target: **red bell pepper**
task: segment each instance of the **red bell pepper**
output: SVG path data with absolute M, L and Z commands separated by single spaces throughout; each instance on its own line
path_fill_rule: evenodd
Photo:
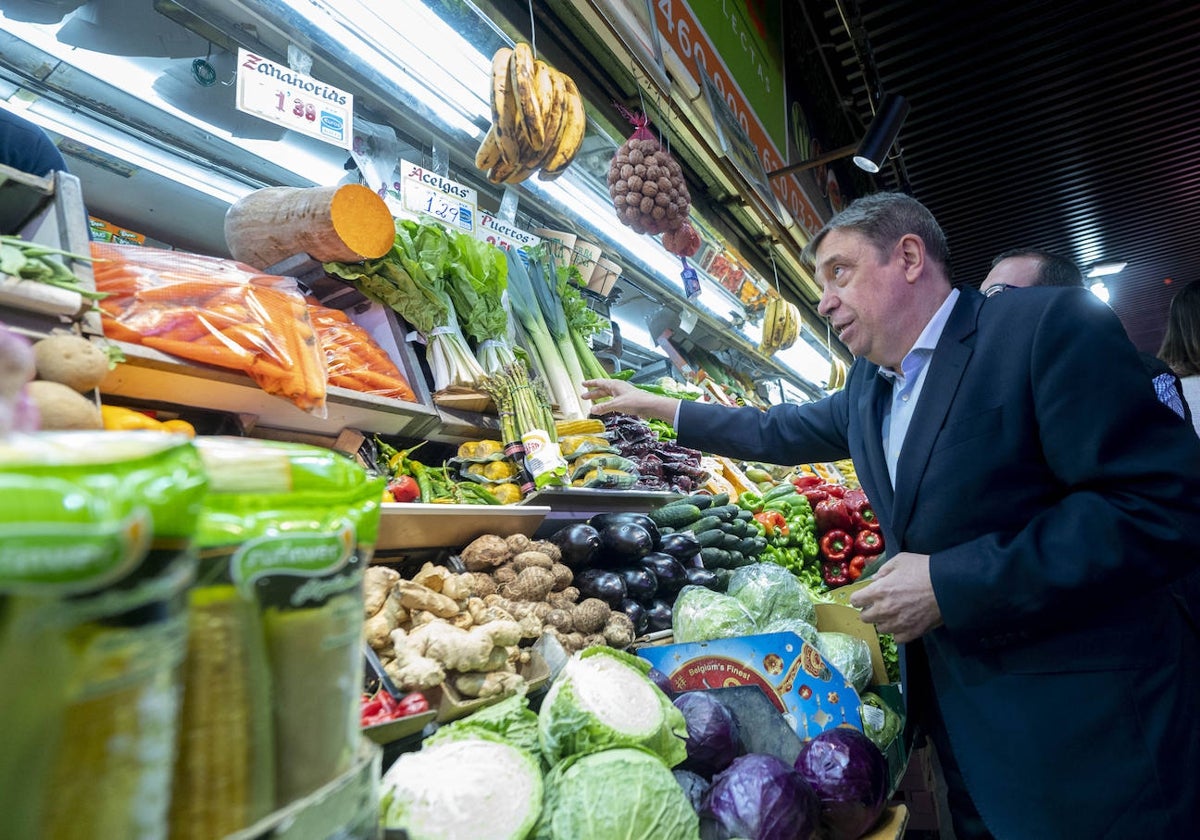
M 834 530 L 851 531 L 853 527 L 851 512 L 842 499 L 831 498 L 819 501 L 813 509 L 815 525 L 819 534 Z
M 841 529 L 834 529 L 826 533 L 821 537 L 819 545 L 822 554 L 826 561 L 833 563 L 842 563 L 848 561 L 853 553 L 854 541 L 850 534 L 846 531 Z
M 860 488 L 847 489 L 843 497 L 846 504 L 852 511 L 860 509 L 863 505 L 869 505 L 868 499 L 864 491 Z
M 819 476 L 813 475 L 794 475 L 791 479 L 791 483 L 799 490 L 814 488 L 822 484 L 823 480 Z
M 777 533 L 781 536 L 788 536 L 790 529 L 786 518 L 782 512 L 778 510 L 770 509 L 754 514 L 754 519 L 763 526 L 765 535 L 769 537 L 773 536 Z
M 880 530 L 880 525 L 873 509 L 864 491 L 859 488 L 846 490 L 843 500 L 851 513 L 853 530 L 857 531 L 867 528 L 876 531 Z
M 856 554 L 865 555 L 875 555 L 881 553 L 884 549 L 884 541 L 881 532 L 868 529 L 858 531 L 855 537 L 854 544 L 854 550 Z
M 848 563 L 844 562 L 826 562 L 822 563 L 822 579 L 828 586 L 832 587 L 843 586 L 851 581 Z
M 828 493 L 819 487 L 809 487 L 807 488 L 798 488 L 798 493 L 807 499 L 811 507 L 815 509 L 816 505 L 823 500 L 830 498 Z
M 830 496 L 841 499 L 845 496 L 847 489 L 844 485 L 827 483 L 820 485 L 820 488 L 828 493 Z
M 880 531 L 881 527 L 880 523 L 872 507 L 867 505 L 851 512 L 852 522 L 855 530 L 859 531 L 863 530 Z

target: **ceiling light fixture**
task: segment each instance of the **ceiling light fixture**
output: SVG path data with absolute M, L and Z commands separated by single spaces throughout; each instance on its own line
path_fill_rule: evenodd
M 1093 264 L 1088 272 L 1085 277 L 1092 278 L 1117 274 L 1124 270 L 1128 262 L 1121 261 L 1119 262 L 1106 262 Z
M 785 166 L 767 173 L 769 178 L 806 170 L 853 155 L 854 164 L 868 173 L 878 173 L 911 108 L 907 100 L 903 95 L 889 93 L 885 95 L 861 142 L 856 145 L 847 146 L 816 157 Z
M 1092 293 L 1103 302 L 1107 304 L 1110 298 L 1110 294 L 1106 285 L 1101 281 L 1097 280 L 1091 284 L 1089 288 Z

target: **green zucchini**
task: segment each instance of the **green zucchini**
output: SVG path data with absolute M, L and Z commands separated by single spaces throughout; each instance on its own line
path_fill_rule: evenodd
M 698 533 L 694 536 L 702 547 L 718 547 L 723 541 L 725 534 L 716 528 Z

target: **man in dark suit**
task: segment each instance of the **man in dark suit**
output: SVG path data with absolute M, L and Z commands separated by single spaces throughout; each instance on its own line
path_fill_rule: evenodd
M 60 152 L 44 131 L 39 127 L 4 107 L 0 107 L 0 162 L 19 171 L 43 177 L 56 170 L 67 171 L 67 166 Z
M 970 838 L 1121 838 L 1187 835 L 1200 824 L 1200 742 L 1194 717 L 1200 706 L 1200 641 L 1168 586 L 1200 565 L 1200 440 L 1157 405 L 1156 395 L 1116 315 L 1086 290 L 1041 288 L 991 298 L 950 284 L 946 238 L 928 210 L 908 195 L 881 193 L 859 199 L 824 226 L 809 246 L 823 294 L 818 308 L 856 358 L 844 389 L 814 404 L 736 409 L 670 400 L 609 380 L 587 381 L 585 398 L 614 397 L 593 407 L 674 421 L 681 444 L 736 457 L 788 464 L 851 458 L 880 518 L 890 556 L 866 587 L 851 597 L 862 618 L 901 642 L 904 690 L 910 716 L 927 731 L 940 751 L 958 840 Z

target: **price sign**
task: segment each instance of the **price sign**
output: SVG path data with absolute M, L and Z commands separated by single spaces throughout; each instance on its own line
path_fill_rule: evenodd
M 477 193 L 474 189 L 439 175 L 417 164 L 401 160 L 397 171 L 398 177 L 387 191 L 393 199 L 398 193 L 400 208 L 410 214 L 432 216 L 448 226 L 475 235 L 478 214 Z
M 507 250 L 512 247 L 523 249 L 534 247 L 540 244 L 542 238 L 503 222 L 492 215 L 483 212 L 480 216 L 480 223 L 475 233 L 476 237 Z
M 353 95 L 306 75 L 239 48 L 238 57 L 236 104 L 237 109 L 286 128 L 350 150 L 353 137 Z

